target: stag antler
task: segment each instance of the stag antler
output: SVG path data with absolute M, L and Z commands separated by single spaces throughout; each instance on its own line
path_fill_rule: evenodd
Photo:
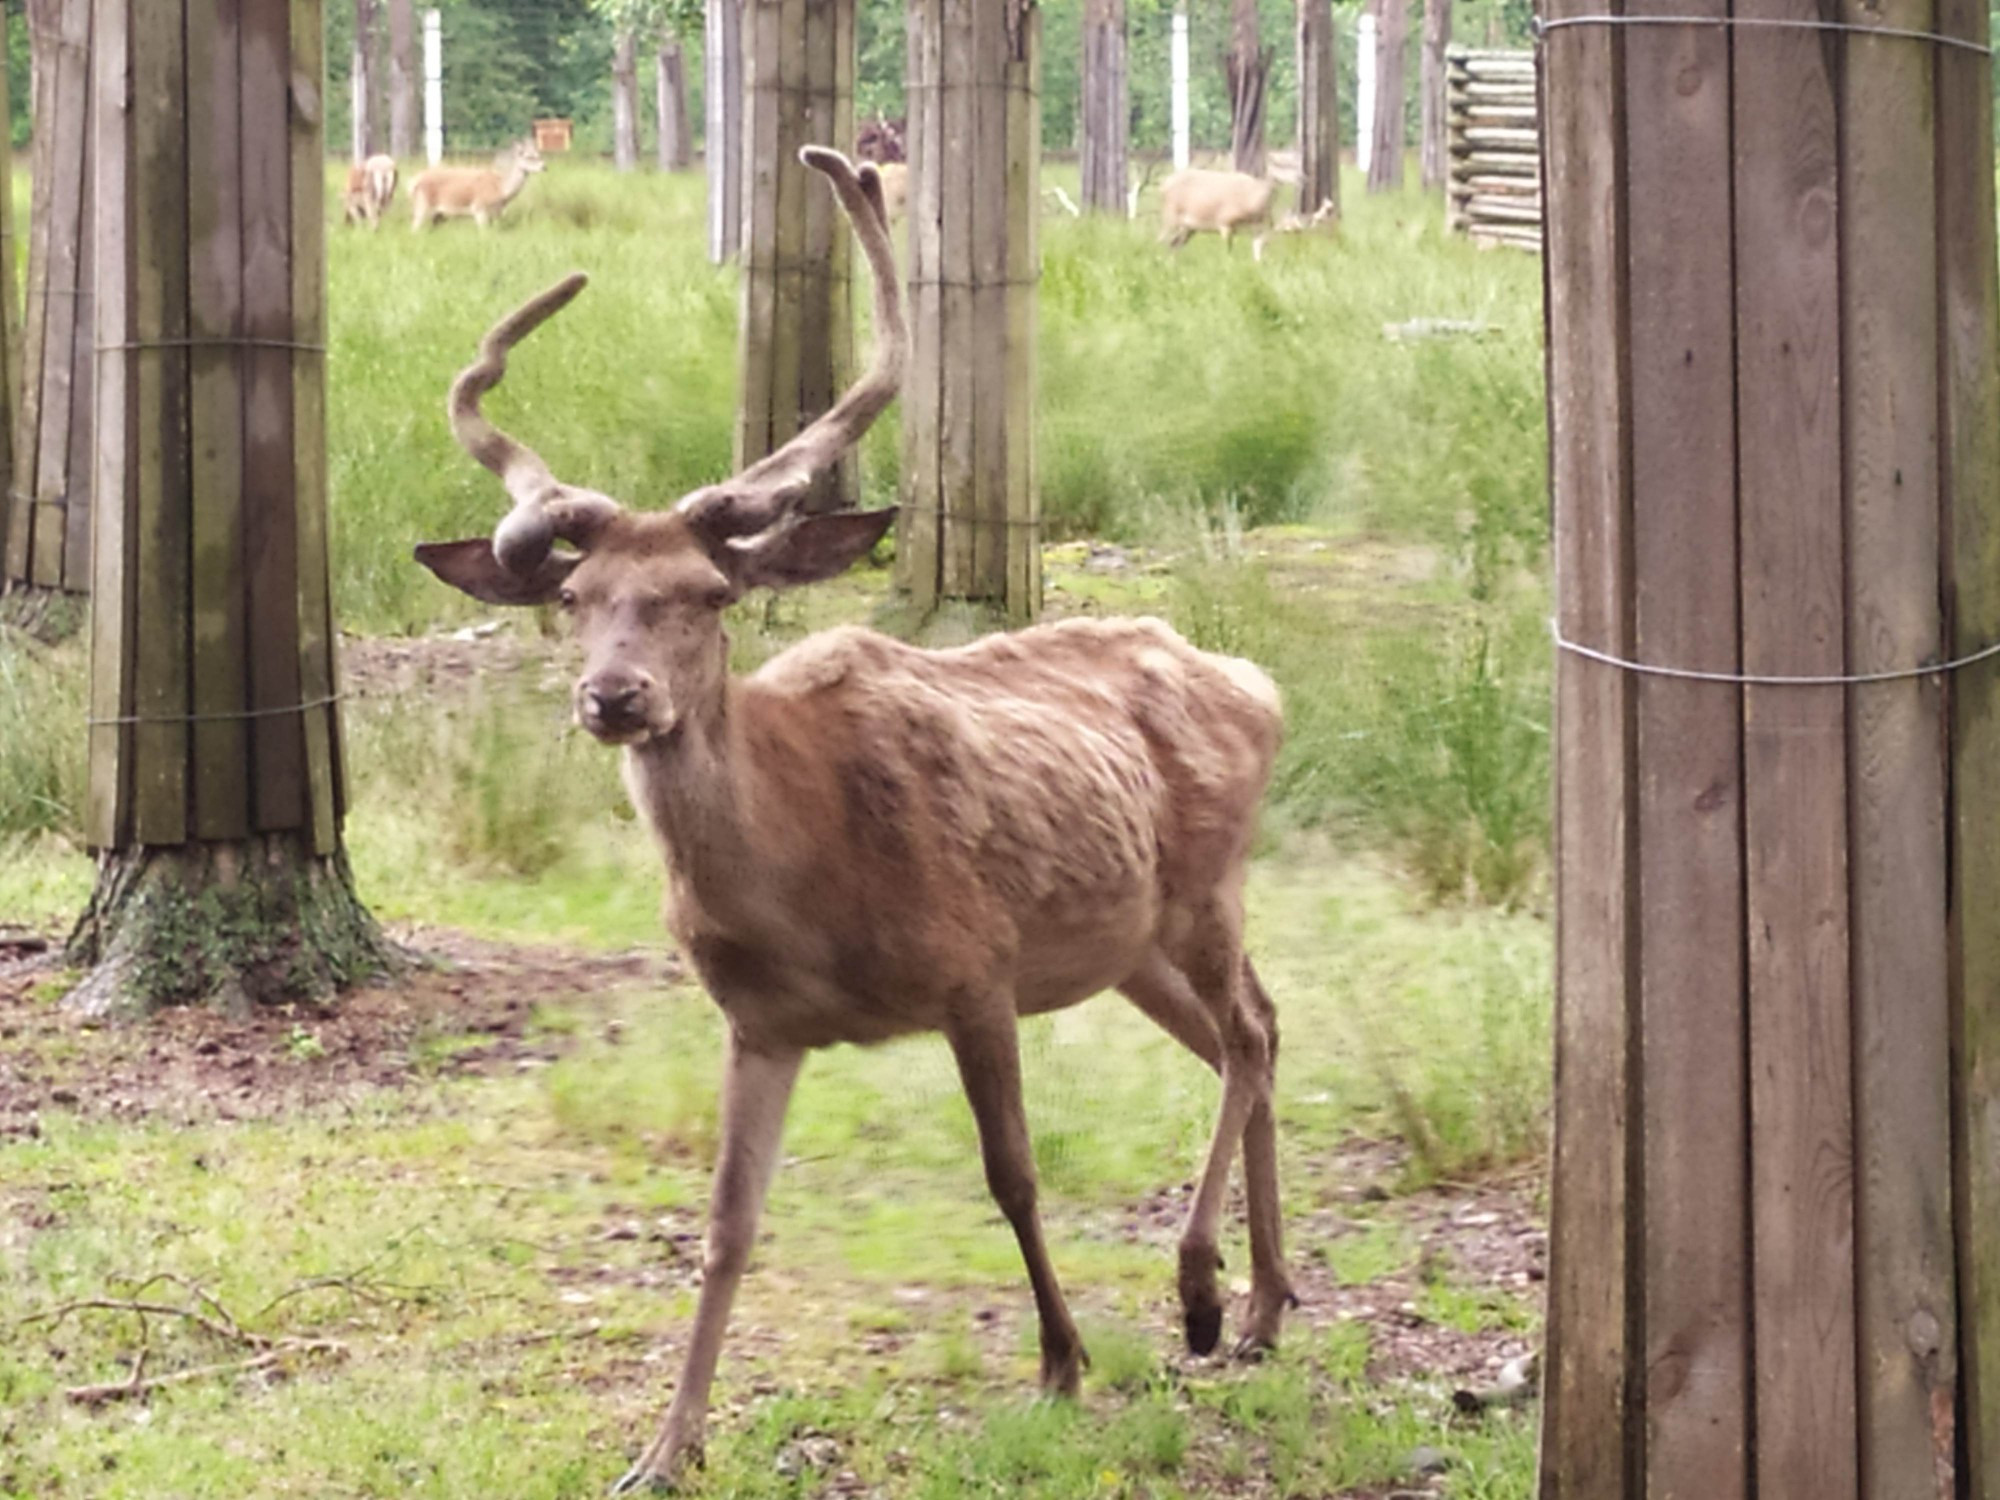
M 580 272 L 572 274 L 494 325 L 481 342 L 479 358 L 456 377 L 447 402 L 453 436 L 470 455 L 500 478 L 515 506 L 495 529 L 492 544 L 495 556 L 510 573 L 530 575 L 546 560 L 557 537 L 581 544 L 621 508 L 616 501 L 600 493 L 561 483 L 535 451 L 494 426 L 480 410 L 480 398 L 502 381 L 508 350 L 575 298 L 589 279 Z
M 689 494 L 676 507 L 700 533 L 717 540 L 763 532 L 785 517 L 816 476 L 858 441 L 899 392 L 906 356 L 907 337 L 902 315 L 900 285 L 879 173 L 872 162 L 857 167 L 839 152 L 811 145 L 800 150 L 800 160 L 828 177 L 874 272 L 875 342 L 870 368 L 835 404 L 777 450 L 726 481 Z

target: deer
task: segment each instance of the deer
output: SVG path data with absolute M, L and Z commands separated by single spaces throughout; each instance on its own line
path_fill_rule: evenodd
M 497 477 L 511 504 L 489 536 L 418 544 L 414 556 L 443 582 L 491 606 L 556 605 L 583 656 L 571 696 L 576 725 L 623 756 L 623 781 L 665 864 L 665 925 L 726 1020 L 720 1122 L 698 1302 L 671 1404 L 614 1495 L 672 1484 L 703 1457 L 705 1416 L 733 1302 L 752 1254 L 793 1085 L 809 1050 L 937 1032 L 953 1055 L 975 1119 L 987 1187 L 1018 1243 L 1039 1322 L 1042 1391 L 1074 1399 L 1088 1360 L 1044 1237 L 1022 1087 L 1018 1023 L 1114 988 L 1221 1077 L 1218 1119 L 1178 1243 L 1178 1291 L 1187 1346 L 1209 1355 L 1222 1339 L 1218 1231 L 1234 1155 L 1243 1154 L 1252 1280 L 1235 1353 L 1249 1359 L 1274 1346 L 1293 1295 L 1282 1246 L 1273 1091 L 1277 1013 L 1244 950 L 1244 885 L 1254 826 L 1283 730 L 1278 689 L 1253 663 L 1198 650 L 1157 619 L 1074 618 L 934 650 L 851 625 L 810 635 L 744 678 L 730 673 L 725 611 L 752 589 L 795 589 L 837 576 L 869 552 L 895 520 L 895 509 L 802 511 L 811 480 L 853 447 L 898 394 L 909 348 L 879 171 L 823 147 L 800 153 L 829 182 L 871 269 L 875 339 L 867 369 L 833 405 L 769 455 L 654 512 L 559 479 L 539 455 L 481 413 L 515 346 L 578 296 L 587 278 L 575 272 L 496 322 L 450 388 L 447 419 L 458 445 Z
M 1177 250 L 1196 232 L 1219 232 L 1226 246 L 1233 250 L 1233 232 L 1244 227 L 1256 229 L 1252 242 L 1253 260 L 1261 261 L 1265 241 L 1270 231 L 1274 180 L 1234 171 L 1188 168 L 1174 173 L 1162 185 L 1162 242 Z
M 480 228 L 487 228 L 521 192 L 529 176 L 544 171 L 544 159 L 532 140 L 521 140 L 502 154 L 491 168 L 431 167 L 419 175 L 411 186 L 412 228 L 420 231 L 444 218 L 471 217 Z
M 902 217 L 907 203 L 908 191 L 908 168 L 906 163 L 899 161 L 877 163 L 886 211 L 891 221 Z
M 380 216 L 392 199 L 398 180 L 398 167 L 394 157 L 384 154 L 375 154 L 348 169 L 342 200 L 345 220 L 349 224 L 366 222 L 371 229 L 379 227 Z

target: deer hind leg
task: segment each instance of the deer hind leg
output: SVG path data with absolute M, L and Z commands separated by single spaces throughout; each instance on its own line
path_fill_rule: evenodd
M 1278 1221 L 1275 1166 L 1275 1124 L 1271 1116 L 1275 1036 L 1256 1009 L 1241 948 L 1242 911 L 1239 890 L 1220 893 L 1197 914 L 1186 944 L 1172 957 L 1220 1040 L 1222 1096 L 1212 1143 L 1184 1225 L 1179 1255 L 1179 1285 L 1188 1345 L 1197 1355 L 1211 1352 L 1220 1339 L 1222 1308 L 1216 1274 L 1220 1267 L 1218 1224 L 1226 1196 L 1230 1169 L 1239 1141 L 1246 1146 L 1246 1185 L 1252 1198 L 1253 1270 L 1251 1341 L 1263 1333 L 1275 1339 L 1276 1319 L 1267 1312 L 1274 1302 L 1279 1313 L 1291 1294 L 1275 1232 Z M 1245 1137 L 1255 1122 L 1254 1145 Z
M 1037 1181 L 1023 1103 L 1016 1016 L 1009 998 L 976 1015 L 958 1018 L 947 1031 L 979 1133 L 986 1176 L 992 1196 L 1015 1232 L 1026 1266 L 1039 1317 L 1042 1355 L 1041 1382 L 1045 1395 L 1076 1397 L 1088 1358 L 1063 1297 L 1044 1239 L 1037 1208 Z
M 633 1468 L 614 1486 L 613 1495 L 635 1494 L 652 1485 L 671 1485 L 688 1462 L 700 1463 L 708 1398 L 734 1295 L 752 1252 L 764 1199 L 776 1163 L 785 1110 L 804 1054 L 796 1051 L 768 1054 L 748 1052 L 730 1042 L 721 1101 L 722 1140 L 714 1179 L 703 1274 L 693 1331 L 674 1398 L 658 1432 Z

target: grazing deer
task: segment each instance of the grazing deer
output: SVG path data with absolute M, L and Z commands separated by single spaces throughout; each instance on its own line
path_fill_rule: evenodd
M 1234 230 L 1254 227 L 1253 259 L 1260 261 L 1270 228 L 1274 182 L 1269 178 L 1257 178 L 1241 172 L 1190 168 L 1172 174 L 1162 186 L 1162 241 L 1177 250 L 1196 232 L 1219 232 L 1226 246 L 1232 249 Z
M 444 218 L 471 217 L 483 229 L 492 223 L 522 190 L 530 175 L 544 171 L 544 159 L 532 140 L 521 140 L 500 156 L 492 168 L 432 167 L 420 174 L 411 187 L 413 229 L 421 230 Z
M 372 228 L 378 227 L 381 215 L 392 199 L 398 180 L 398 167 L 394 158 L 385 154 L 376 154 L 349 168 L 342 200 L 346 224 L 365 222 Z
M 887 532 L 894 510 L 798 513 L 811 480 L 853 446 L 897 394 L 907 353 L 898 279 L 876 169 L 812 147 L 801 158 L 829 178 L 872 268 L 877 346 L 860 381 L 778 451 L 660 513 L 632 513 L 607 496 L 559 481 L 537 454 L 481 415 L 480 399 L 502 379 L 510 349 L 575 297 L 585 279 L 575 274 L 495 324 L 449 394 L 455 439 L 501 480 L 513 506 L 490 537 L 420 545 L 415 555 L 442 580 L 491 605 L 557 602 L 572 620 L 585 660 L 573 694 L 577 723 L 624 754 L 624 781 L 665 856 L 667 925 L 728 1020 L 721 1131 L 700 1295 L 680 1381 L 662 1425 L 616 1493 L 670 1481 L 701 1452 L 707 1402 L 733 1297 L 750 1257 L 793 1083 L 808 1049 L 940 1031 L 953 1052 L 977 1123 L 986 1179 L 1021 1248 L 1039 1317 L 1044 1391 L 1074 1397 L 1086 1359 L 1044 1239 L 1021 1085 L 1017 1022 L 1115 988 L 1222 1076 L 1220 1115 L 1180 1241 L 1178 1282 L 1188 1345 L 1205 1354 L 1220 1341 L 1218 1226 L 1233 1154 L 1243 1148 L 1253 1277 L 1239 1353 L 1271 1347 L 1292 1294 L 1282 1252 L 1272 1092 L 1276 1015 L 1243 950 L 1245 872 L 1255 817 L 1282 731 L 1277 691 L 1253 664 L 1196 650 L 1157 620 L 1079 618 L 946 650 L 923 650 L 857 627 L 815 634 L 744 679 L 730 675 L 723 611 L 749 589 L 802 586 L 840 574 Z

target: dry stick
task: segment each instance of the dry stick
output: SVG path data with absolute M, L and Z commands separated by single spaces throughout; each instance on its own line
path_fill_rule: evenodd
M 138 1396 L 162 1387 L 225 1375 L 247 1373 L 276 1366 L 290 1355 L 328 1354 L 343 1358 L 347 1351 L 345 1344 L 332 1340 L 286 1339 L 250 1358 L 190 1368 L 142 1379 L 143 1349 L 141 1361 L 136 1362 L 131 1376 L 125 1381 L 70 1387 L 64 1391 L 66 1399 L 79 1404 L 92 1405 Z

